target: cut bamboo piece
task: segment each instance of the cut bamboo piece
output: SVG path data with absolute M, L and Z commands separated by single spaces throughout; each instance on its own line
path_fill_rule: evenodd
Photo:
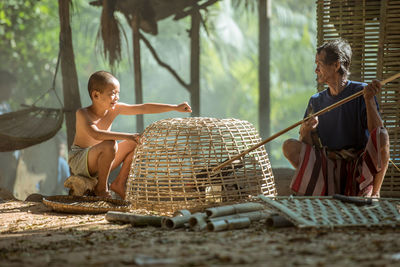
M 271 215 L 266 221 L 267 226 L 277 228 L 290 227 L 294 226 L 293 222 L 280 215 L 276 214 Z
M 244 203 L 231 205 L 227 206 L 215 207 L 206 209 L 206 213 L 208 217 L 209 218 L 225 216 L 240 213 L 255 211 L 264 209 L 265 207 L 263 204 L 251 202 L 247 202 L 249 203 Z
M 173 215 L 174 217 L 177 216 L 190 216 L 191 214 L 192 213 L 188 210 L 184 209 L 185 210 L 180 210 L 176 211 Z
M 251 225 L 251 220 L 247 217 L 243 217 L 241 218 L 234 218 L 226 220 L 226 221 L 228 225 L 228 230 L 239 229 L 245 228 Z
M 222 231 L 227 229 L 228 227 L 228 225 L 226 221 L 224 220 L 218 220 L 211 222 L 207 223 L 207 227 L 208 231 Z
M 258 210 L 260 211 L 255 211 L 243 213 L 241 213 L 225 216 L 211 218 L 207 218 L 209 222 L 210 221 L 226 220 L 229 219 L 240 218 L 244 217 L 248 218 L 252 221 L 258 221 L 263 219 L 267 219 L 270 215 L 269 213 L 264 211 L 265 210 Z
M 202 213 L 196 213 L 194 214 L 182 216 L 176 216 L 171 218 L 167 218 L 164 220 L 163 221 L 163 227 L 169 229 L 174 229 L 183 227 L 187 224 L 191 225 L 190 224 L 189 221 L 193 218 L 199 219 L 198 218 L 206 217 L 206 214 Z
M 204 213 L 196 213 L 198 214 L 194 214 L 189 220 L 189 224 L 190 228 L 194 231 L 201 231 L 207 228 L 207 220 L 206 222 L 207 215 Z
M 105 219 L 110 222 L 129 223 L 133 225 L 134 226 L 153 226 L 160 227 L 163 217 L 159 216 L 150 216 L 138 215 L 130 213 L 122 212 L 108 211 L 105 216 Z
M 237 218 L 233 218 L 224 220 L 224 219 L 217 220 L 213 221 L 210 221 L 207 225 L 207 229 L 210 231 L 214 231 L 214 232 L 218 231 L 229 230 L 238 229 L 242 229 L 248 227 L 251 223 L 250 219 L 247 217 L 241 217 Z
M 356 98 L 363 95 L 364 91 L 362 90 L 325 108 L 303 119 L 281 131 L 275 134 L 254 146 L 246 150 L 234 157 L 217 166 L 212 169 L 212 173 L 222 168 L 236 160 L 240 159 L 245 155 L 258 148 L 273 140 L 278 137 L 292 129 L 300 125 L 311 118 L 311 117 L 315 117 L 330 111 Z M 389 82 L 390 82 L 400 77 L 400 72 L 380 82 L 382 86 Z
M 185 224 L 188 223 L 192 215 L 186 215 L 184 216 L 178 216 L 170 218 L 165 218 L 167 219 L 163 220 L 163 227 L 169 229 L 174 229 L 184 227 Z

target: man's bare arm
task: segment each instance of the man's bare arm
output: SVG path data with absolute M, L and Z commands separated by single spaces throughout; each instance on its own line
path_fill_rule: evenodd
M 364 97 L 366 105 L 367 119 L 368 128 L 369 132 L 372 132 L 375 128 L 379 127 L 383 127 L 383 123 L 378 111 L 377 108 L 375 101 L 374 96 L 380 92 L 382 86 L 380 82 L 377 80 L 373 80 L 372 83 L 368 84 L 364 89 Z

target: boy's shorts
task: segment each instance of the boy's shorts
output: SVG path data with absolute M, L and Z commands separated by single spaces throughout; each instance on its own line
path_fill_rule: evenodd
M 72 174 L 77 175 L 93 178 L 97 178 L 92 176 L 91 176 L 88 169 L 88 154 L 91 147 L 83 148 L 80 147 L 75 145 L 72 145 L 71 149 L 68 154 L 68 163 L 70 167 Z

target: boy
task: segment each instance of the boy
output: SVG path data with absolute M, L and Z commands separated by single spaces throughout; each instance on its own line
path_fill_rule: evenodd
M 110 189 L 125 199 L 125 186 L 133 156 L 133 152 L 140 140 L 140 134 L 136 133 L 123 133 L 111 131 L 111 126 L 114 119 L 119 115 L 130 115 L 159 113 L 171 111 L 187 112 L 191 112 L 191 107 L 185 102 L 178 105 L 174 105 L 151 103 L 135 105 L 130 105 L 118 102 L 119 98 L 120 86 L 119 82 L 111 73 L 104 71 L 99 71 L 92 74 L 88 83 L 88 90 L 93 104 L 85 108 L 78 109 L 76 113 L 76 132 L 74 140 L 69 156 L 68 162 L 73 174 L 89 177 L 97 176 L 98 182 L 93 191 L 97 196 L 111 198 L 107 183 L 110 171 L 118 167 L 122 163 L 122 167 L 115 181 L 110 185 Z M 124 140 L 118 144 L 115 140 Z

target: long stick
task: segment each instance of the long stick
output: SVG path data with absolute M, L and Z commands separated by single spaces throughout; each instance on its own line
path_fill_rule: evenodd
M 318 116 L 346 103 L 364 94 L 364 89 L 358 92 L 319 111 L 288 127 L 288 128 L 284 129 L 273 135 L 261 142 L 246 150 L 234 157 L 228 160 L 213 168 L 212 173 L 220 169 L 238 159 L 242 157 L 252 151 L 273 140 L 283 134 L 296 127 L 306 121 L 312 117 Z M 390 82 L 400 77 L 400 73 L 392 76 L 380 82 L 382 86 L 389 82 Z

